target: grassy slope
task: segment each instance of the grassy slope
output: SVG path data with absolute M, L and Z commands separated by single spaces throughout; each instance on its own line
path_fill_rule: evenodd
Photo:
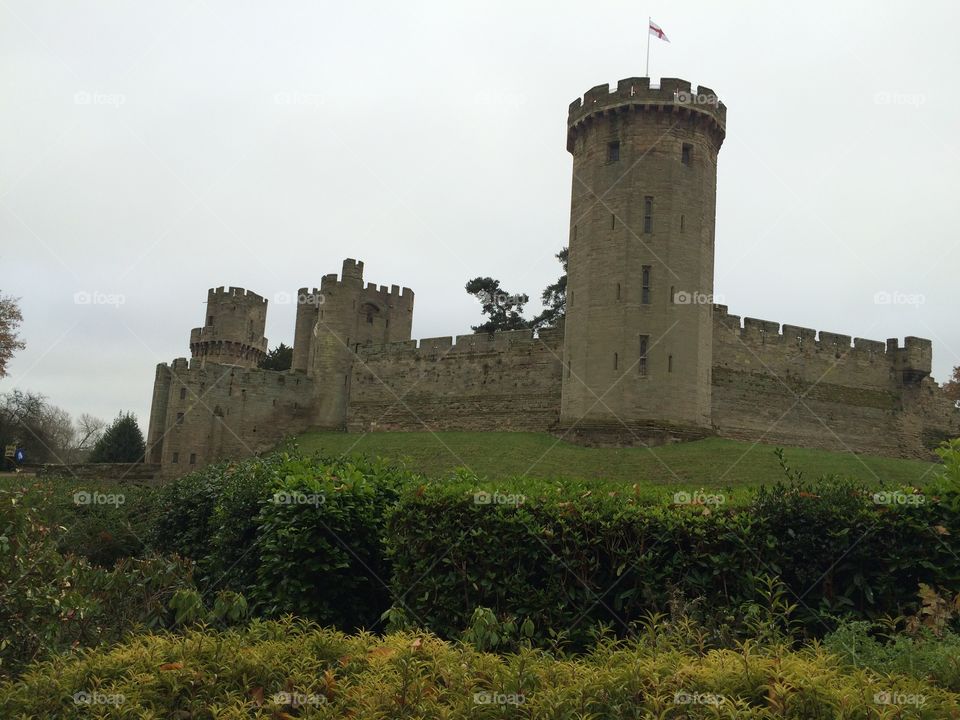
M 545 433 L 512 433 L 428 432 L 351 434 L 334 432 L 310 432 L 298 438 L 301 448 L 307 451 L 321 450 L 329 454 L 368 454 L 397 459 L 408 458 L 411 466 L 429 476 L 442 476 L 458 466 L 466 466 L 482 477 L 493 480 L 521 476 L 549 479 L 567 478 L 586 480 L 601 479 L 649 485 L 670 485 L 683 487 L 726 488 L 751 487 L 773 482 L 783 476 L 772 446 L 715 438 L 654 448 L 586 448 L 560 441 Z M 796 448 L 785 450 L 788 462 L 811 478 L 824 474 L 836 474 L 853 477 L 878 488 L 896 487 L 901 484 L 919 484 L 933 467 L 931 463 Z

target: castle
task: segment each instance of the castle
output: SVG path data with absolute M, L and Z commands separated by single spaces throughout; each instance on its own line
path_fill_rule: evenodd
M 266 351 L 266 299 L 240 287 L 209 290 L 204 325 L 190 332 L 191 358 L 157 366 L 148 434 L 148 461 L 161 464 L 163 476 L 177 475 L 213 461 L 265 450 L 289 434 L 316 427 L 357 431 L 492 430 L 547 431 L 571 441 L 600 444 L 650 444 L 715 436 L 892 456 L 926 458 L 941 439 L 960 436 L 960 412 L 931 377 L 931 341 L 914 337 L 883 342 L 733 315 L 713 302 L 716 160 L 725 136 L 726 108 L 711 89 L 668 77 L 652 87 L 649 78 L 627 78 L 612 89 L 597 85 L 569 106 L 567 149 L 574 157 L 565 323 L 559 328 L 410 340 L 415 295 L 410 289 L 364 283 L 362 262 L 345 259 L 341 273 L 323 276 L 320 287 L 297 292 L 292 368 L 282 372 L 257 369 Z

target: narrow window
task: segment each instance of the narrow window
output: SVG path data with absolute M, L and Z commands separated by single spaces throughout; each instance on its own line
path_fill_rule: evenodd
M 683 143 L 682 147 L 682 151 L 681 160 L 683 165 L 689 166 L 691 163 L 691 159 L 693 146 L 688 143 Z
M 684 232 L 685 226 L 685 216 L 681 213 L 680 220 L 680 232 Z
M 192 464 L 196 464 L 196 455 L 195 453 L 191 453 L 189 459 L 189 464 L 194 465 Z
M 572 363 L 568 363 L 567 368 L 567 378 L 571 377 L 572 371 Z
M 611 213 L 611 230 L 615 229 L 616 225 L 616 218 L 615 214 Z
M 621 284 L 617 282 L 616 287 L 616 299 L 619 300 L 621 299 Z
M 578 227 L 576 224 L 573 226 L 572 235 L 572 241 L 576 241 L 577 237 Z
M 175 451 L 172 455 L 172 463 L 178 463 L 179 459 L 179 453 Z
M 620 158 L 620 141 L 612 141 L 608 143 L 608 162 L 618 162 Z
M 641 300 L 642 304 L 650 304 L 650 279 L 651 267 L 646 265 L 642 266 L 642 289 Z
M 615 351 L 614 356 L 614 369 L 617 370 L 619 366 L 618 355 Z
M 569 298 L 568 307 L 572 307 L 574 302 L 574 294 L 572 290 L 569 293 Z
M 647 359 L 649 336 L 647 335 L 641 335 L 639 339 L 639 350 L 638 371 L 641 376 L 646 376 L 648 371 L 647 364 Z
M 183 424 L 184 417 L 184 413 L 180 412 L 178 412 L 176 422 L 178 425 Z
M 673 304 L 675 303 L 675 286 L 671 286 L 670 291 L 670 303 Z
M 644 199 L 644 205 L 643 228 L 644 233 L 652 233 L 652 210 L 653 196 L 646 196 Z
M 673 365 L 673 358 L 672 354 L 668 356 L 668 372 L 672 373 Z
M 208 320 L 207 325 L 209 326 L 213 326 L 214 324 L 214 316 L 210 315 L 209 317 L 208 315 Z
M 186 398 L 186 388 L 181 388 L 180 391 L 180 399 L 183 400 Z

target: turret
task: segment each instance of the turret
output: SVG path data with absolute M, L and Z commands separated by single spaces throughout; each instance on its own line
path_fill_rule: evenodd
M 190 345 L 192 358 L 202 366 L 209 362 L 244 367 L 255 367 L 267 351 L 267 340 L 264 336 L 267 306 L 267 300 L 254 292 L 235 287 L 219 287 L 208 291 L 204 326 L 191 330 Z
M 711 90 L 701 86 L 694 92 L 687 81 L 667 77 L 653 88 L 649 78 L 627 78 L 612 93 L 607 85 L 595 87 L 569 105 L 567 148 L 574 158 L 571 211 L 561 423 L 569 427 L 583 421 L 596 425 L 653 421 L 698 428 L 711 427 L 711 390 L 714 241 L 717 156 L 725 135 L 726 109 Z

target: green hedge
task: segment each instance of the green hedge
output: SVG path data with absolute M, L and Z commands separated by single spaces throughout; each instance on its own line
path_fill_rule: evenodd
M 406 492 L 392 514 L 388 532 L 394 588 L 410 620 L 448 637 L 467 625 L 476 606 L 490 607 L 496 615 L 532 620 L 541 639 L 553 631 L 567 631 L 575 645 L 589 641 L 592 626 L 603 623 L 620 632 L 649 612 L 666 612 L 679 601 L 692 601 L 699 618 L 718 631 L 735 629 L 750 605 L 765 599 L 761 576 L 777 575 L 787 588 L 786 600 L 797 605 L 794 616 L 810 634 L 820 635 L 833 628 L 835 617 L 868 618 L 915 611 L 919 582 L 957 592 L 960 561 L 949 545 L 960 530 L 957 514 L 932 499 L 920 505 L 878 506 L 870 496 L 847 483 L 828 478 L 814 483 L 782 483 L 760 492 L 752 505 L 729 509 L 699 505 L 651 505 L 618 493 L 597 493 L 584 486 L 522 482 L 499 488 L 500 497 L 523 494 L 523 504 L 476 502 L 477 491 L 495 492 L 493 488 L 457 483 Z

